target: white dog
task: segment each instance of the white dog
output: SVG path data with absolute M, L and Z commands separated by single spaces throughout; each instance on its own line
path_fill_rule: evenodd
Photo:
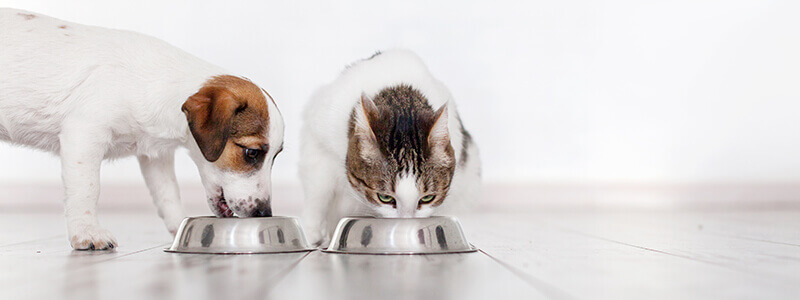
M 393 50 L 377 54 L 349 66 L 335 81 L 319 89 L 306 106 L 302 136 L 300 170 L 305 196 L 304 222 L 311 242 L 324 246 L 329 240 L 333 229 L 341 217 L 351 215 L 386 217 L 426 217 L 436 213 L 451 212 L 453 208 L 467 206 L 477 198 L 480 190 L 480 161 L 477 147 L 462 124 L 451 95 L 447 88 L 430 74 L 426 66 L 416 54 L 403 50 Z
M 98 250 L 116 247 L 116 242 L 110 233 L 99 225 L 96 217 L 101 161 L 105 159 L 134 155 L 138 158 L 145 181 L 168 230 L 174 234 L 185 214 L 180 202 L 174 169 L 174 149 L 185 146 L 198 167 L 212 211 L 219 217 L 271 216 L 270 195 L 270 173 L 274 158 L 282 148 L 284 123 L 275 103 L 265 91 L 246 79 L 229 75 L 220 69 L 155 38 L 131 32 L 76 24 L 25 11 L 3 8 L 0 12 L 0 122 L 0 140 L 40 149 L 60 155 L 65 196 L 65 210 L 69 240 L 73 248 Z

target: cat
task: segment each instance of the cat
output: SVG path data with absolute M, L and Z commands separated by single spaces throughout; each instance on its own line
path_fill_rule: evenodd
M 426 217 L 467 207 L 479 196 L 481 182 L 478 149 L 469 133 L 463 127 L 450 93 L 445 86 L 431 75 L 427 67 L 417 55 L 407 50 L 398 49 L 379 53 L 349 65 L 335 81 L 318 89 L 312 96 L 304 111 L 299 169 L 305 197 L 303 219 L 310 242 L 320 246 L 326 246 L 340 218 L 347 216 L 366 216 L 396 218 Z

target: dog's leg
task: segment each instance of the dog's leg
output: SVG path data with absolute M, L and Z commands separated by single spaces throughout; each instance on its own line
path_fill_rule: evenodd
M 96 207 L 99 195 L 100 167 L 110 140 L 110 133 L 86 126 L 73 126 L 65 125 L 59 135 L 62 170 L 62 179 L 65 191 L 65 215 L 67 222 L 69 240 L 73 248 L 77 250 L 102 250 L 116 247 L 117 243 L 111 233 L 99 225 L 96 214 Z
M 174 236 L 186 214 L 181 204 L 180 200 L 179 189 L 174 169 L 174 152 L 154 158 L 139 156 L 138 158 L 142 174 L 153 199 L 154 204 L 157 208 L 159 216 L 163 219 L 168 231 Z

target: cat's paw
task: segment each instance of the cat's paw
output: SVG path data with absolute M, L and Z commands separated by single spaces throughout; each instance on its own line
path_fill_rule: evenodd
M 117 247 L 117 243 L 111 232 L 96 225 L 78 225 L 74 230 L 70 230 L 70 238 L 69 240 L 72 247 L 76 250 L 109 250 Z
M 328 248 L 328 247 L 330 243 L 330 236 L 328 235 L 324 235 L 322 239 L 318 241 L 317 247 L 323 249 Z
M 312 246 L 319 248 L 326 248 L 329 243 L 329 236 L 325 230 L 308 230 L 307 235 L 308 239 Z

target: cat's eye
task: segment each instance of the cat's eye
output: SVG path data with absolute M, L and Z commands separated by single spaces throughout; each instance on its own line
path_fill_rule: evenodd
M 429 195 L 425 196 L 420 199 L 420 203 L 426 204 L 431 202 L 435 199 L 435 195 Z
M 386 203 L 387 204 L 391 203 L 395 200 L 394 197 L 388 195 L 382 194 L 378 194 L 378 198 L 382 203 Z

